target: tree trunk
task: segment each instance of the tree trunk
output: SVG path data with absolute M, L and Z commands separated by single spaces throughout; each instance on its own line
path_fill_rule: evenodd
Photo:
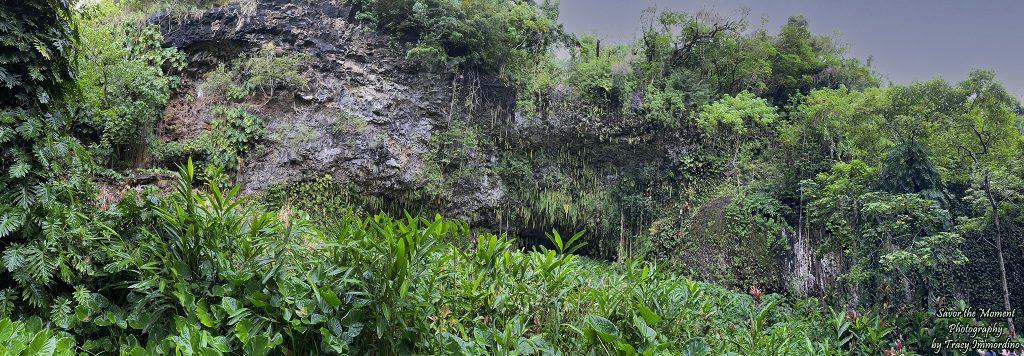
M 998 263 L 1001 275 L 1001 285 L 1003 293 L 1003 299 L 1004 309 L 1008 311 L 1012 310 L 1010 302 L 1002 244 L 1002 236 L 997 203 L 991 190 L 989 174 L 986 172 L 984 180 L 984 187 L 992 210 L 994 226 L 996 231 L 995 242 L 995 246 L 997 251 Z M 1007 318 L 1008 326 L 1009 335 L 1016 335 L 1014 322 L 1013 318 Z

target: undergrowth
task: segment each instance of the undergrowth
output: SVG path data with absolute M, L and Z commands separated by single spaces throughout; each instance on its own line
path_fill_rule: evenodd
M 110 209 L 114 218 L 94 222 L 108 237 L 98 242 L 106 253 L 105 268 L 95 271 L 93 281 L 123 280 L 115 284 L 78 285 L 67 295 L 48 301 L 50 321 L 44 330 L 37 319 L 26 324 L 0 321 L 0 331 L 32 334 L 18 338 L 68 348 L 73 337 L 82 353 L 190 354 L 547 354 L 688 355 L 879 354 L 884 348 L 906 354 L 935 335 L 936 326 L 915 330 L 908 321 L 884 321 L 880 315 L 824 308 L 817 300 L 793 300 L 752 289 L 748 295 L 675 275 L 641 259 L 613 265 L 577 257 L 573 253 L 586 244 L 583 232 L 566 237 L 553 230 L 547 235 L 551 248 L 517 249 L 506 235 L 474 234 L 464 222 L 440 217 L 365 215 L 342 210 L 326 223 L 314 224 L 300 211 L 286 207 L 269 212 L 238 194 L 240 189 L 211 182 L 201 188 L 190 160 L 182 168 L 174 192 L 163 198 L 148 194 L 128 198 Z M 452 241 L 475 240 L 470 249 L 453 246 Z M 4 313 L 15 317 L 29 311 L 23 306 Z M 918 323 L 932 319 L 927 315 L 908 320 Z M 15 352 L 21 345 L 4 345 Z M 132 224 L 114 224 L 127 218 Z

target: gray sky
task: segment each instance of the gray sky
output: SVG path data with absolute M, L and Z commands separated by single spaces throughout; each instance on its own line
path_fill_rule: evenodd
M 561 20 L 570 32 L 589 33 L 612 42 L 624 42 L 636 37 L 642 9 L 655 5 L 659 8 L 695 12 L 702 9 L 712 9 L 721 15 L 740 16 L 739 9 L 746 7 L 751 10 L 747 18 L 752 30 L 759 27 L 762 19 L 766 19 L 765 28 L 774 35 L 790 15 L 804 14 L 808 19 L 811 32 L 818 34 L 840 34 L 840 40 L 848 44 L 848 55 L 862 59 L 873 57 L 873 68 L 887 79 L 897 83 L 903 83 L 940 77 L 952 82 L 963 80 L 972 68 L 992 69 L 1008 89 L 1019 97 L 1024 97 L 1024 1 L 1006 0 L 760 0 L 561 0 Z

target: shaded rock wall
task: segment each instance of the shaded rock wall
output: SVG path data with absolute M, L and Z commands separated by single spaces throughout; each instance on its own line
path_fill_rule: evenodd
M 382 35 L 365 30 L 348 7 L 329 3 L 306 4 L 283 1 L 259 1 L 253 9 L 231 4 L 192 16 L 173 18 L 166 14 L 156 14 L 150 21 L 159 24 L 167 45 L 183 50 L 189 56 L 189 66 L 183 75 L 186 95 L 179 96 L 170 105 L 195 120 L 209 121 L 202 108 L 210 102 L 201 89 L 204 74 L 222 63 L 229 62 L 242 53 L 253 53 L 265 48 L 310 55 L 305 77 L 309 79 L 309 87 L 290 96 L 279 95 L 267 101 L 257 97 L 252 103 L 265 121 L 269 139 L 241 165 L 238 177 L 246 192 L 258 191 L 276 183 L 306 179 L 330 174 L 337 183 L 358 185 L 368 194 L 395 195 L 423 186 L 424 160 L 433 131 L 448 126 L 453 117 L 468 116 L 463 105 L 453 105 L 467 94 L 455 89 L 465 77 L 447 73 L 429 72 L 404 59 L 404 52 Z M 501 196 L 501 182 L 483 178 L 472 184 L 475 191 L 460 195 L 460 200 L 450 204 L 453 216 L 466 217 L 495 203 Z M 490 95 L 506 103 L 488 103 L 475 107 L 507 110 L 511 96 Z M 203 123 L 186 123 L 179 119 L 174 127 L 204 127 Z M 508 92 L 506 88 L 494 87 L 488 90 Z

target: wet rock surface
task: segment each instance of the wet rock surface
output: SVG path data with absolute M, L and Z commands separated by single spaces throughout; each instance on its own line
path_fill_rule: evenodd
M 395 196 L 424 186 L 424 156 L 428 153 L 430 140 L 435 131 L 448 125 L 453 117 L 465 116 L 460 105 L 450 105 L 458 95 L 454 92 L 453 75 L 426 71 L 404 58 L 404 50 L 389 42 L 386 36 L 366 30 L 348 7 L 329 3 L 292 3 L 285 1 L 261 1 L 248 7 L 232 4 L 182 18 L 174 18 L 166 14 L 155 14 L 149 21 L 159 24 L 167 46 L 179 48 L 189 56 L 189 66 L 182 75 L 192 97 L 174 99 L 172 105 L 187 113 L 201 111 L 187 106 L 205 105 L 200 87 L 205 73 L 244 54 L 270 48 L 283 53 L 306 53 L 309 57 L 304 75 L 310 82 L 307 89 L 266 100 L 254 100 L 257 113 L 265 119 L 267 140 L 240 165 L 238 178 L 246 192 L 258 191 L 276 183 L 308 179 L 330 174 L 335 182 L 357 186 L 367 194 Z M 502 196 L 501 181 L 480 177 L 475 181 L 465 182 L 465 191 L 452 195 L 448 213 L 456 217 L 480 217 L 479 212 L 492 208 Z M 180 127 L 204 127 L 201 123 L 176 123 Z M 208 115 L 193 115 L 194 120 L 209 120 Z

